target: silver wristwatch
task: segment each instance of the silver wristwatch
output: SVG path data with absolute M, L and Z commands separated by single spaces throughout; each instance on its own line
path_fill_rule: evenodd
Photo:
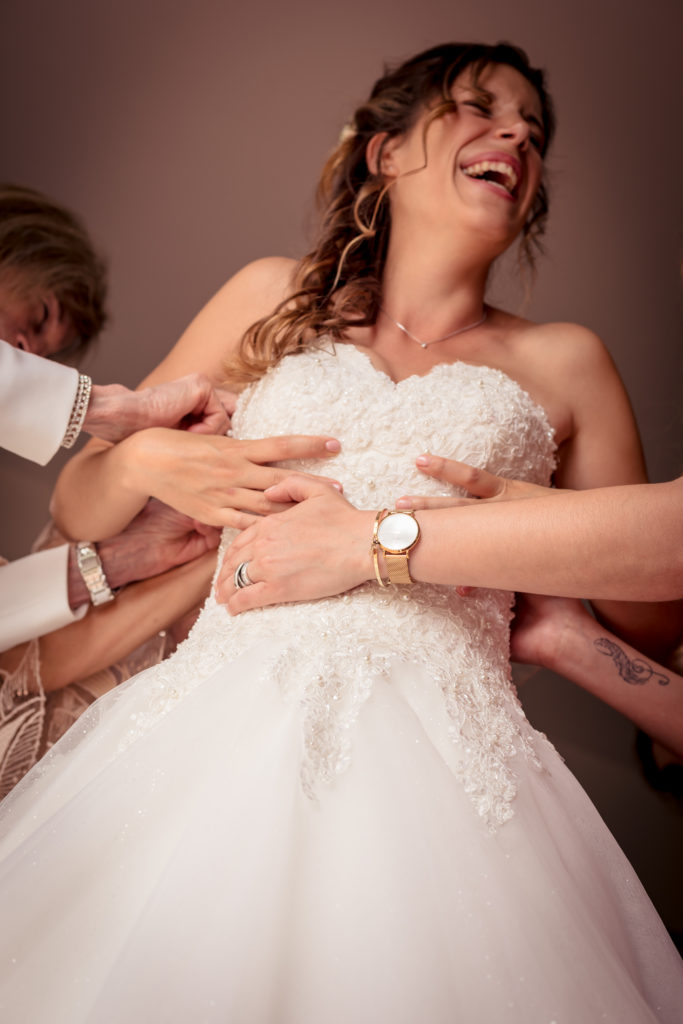
M 76 559 L 78 568 L 89 592 L 91 603 L 96 606 L 112 601 L 115 595 L 110 587 L 94 543 L 83 541 L 76 543 Z

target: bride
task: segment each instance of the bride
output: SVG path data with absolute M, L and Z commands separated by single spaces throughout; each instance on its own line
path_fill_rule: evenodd
M 483 589 L 463 598 L 452 588 L 409 582 L 408 557 L 398 555 L 388 587 L 375 581 L 322 601 L 261 609 L 232 619 L 211 595 L 192 633 L 172 659 L 146 671 L 97 702 L 2 805 L 0 851 L 0 1007 L 4 1021 L 61 1024 L 150 1020 L 296 1024 L 356 1022 L 636 1022 L 676 1020 L 683 1000 L 683 979 L 677 954 L 631 869 L 589 801 L 551 746 L 525 719 L 508 678 L 510 594 Z M 429 449 L 510 477 L 577 488 L 641 481 L 644 471 L 635 425 L 616 372 L 598 338 L 573 324 L 532 325 L 484 303 L 490 264 L 519 236 L 528 255 L 548 209 L 541 176 L 554 122 L 542 75 L 513 47 L 450 44 L 425 52 L 380 79 L 345 131 L 323 174 L 324 219 L 319 244 L 301 263 L 264 259 L 243 269 L 203 310 L 151 379 L 159 380 L 193 370 L 247 383 L 232 424 L 240 439 L 292 432 L 328 434 L 342 443 L 333 470 L 353 505 L 382 510 L 400 494 L 430 487 L 412 466 L 415 454 Z M 241 528 L 275 507 L 261 493 L 231 486 L 207 437 L 151 429 L 111 448 L 94 442 L 66 468 L 55 495 L 55 513 L 66 533 L 100 538 L 119 529 L 152 494 L 210 522 Z M 638 645 L 662 648 L 678 627 L 674 611 L 662 607 L 647 621 L 635 607 L 604 602 L 599 614 Z M 319 475 L 320 461 L 294 466 Z

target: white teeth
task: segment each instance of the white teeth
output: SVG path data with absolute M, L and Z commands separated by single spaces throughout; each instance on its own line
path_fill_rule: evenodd
M 503 174 L 507 180 L 504 185 L 508 191 L 512 192 L 516 186 L 518 181 L 518 176 L 512 167 L 508 164 L 502 161 L 494 161 L 484 160 L 461 169 L 467 176 L 478 177 L 488 171 Z

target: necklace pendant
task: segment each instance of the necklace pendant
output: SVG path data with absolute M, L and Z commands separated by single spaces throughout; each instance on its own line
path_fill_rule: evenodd
M 379 309 L 400 331 L 423 349 L 427 349 L 430 345 L 445 341 L 451 338 L 473 329 L 483 324 L 486 319 L 488 311 L 484 310 L 481 318 L 475 322 L 455 330 L 446 335 L 427 342 L 422 341 L 408 330 L 403 324 L 396 320 L 380 305 Z

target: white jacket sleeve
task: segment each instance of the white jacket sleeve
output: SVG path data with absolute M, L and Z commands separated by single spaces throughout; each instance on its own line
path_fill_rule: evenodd
M 65 434 L 78 387 L 79 375 L 77 370 L 14 348 L 5 341 L 0 341 L 0 447 L 45 466 L 57 451 Z
M 67 563 L 69 546 L 65 544 L 39 552 L 0 566 L 0 651 L 6 650 L 18 644 L 66 625 L 81 618 L 90 606 L 84 605 L 74 612 L 69 606 L 67 583 Z

